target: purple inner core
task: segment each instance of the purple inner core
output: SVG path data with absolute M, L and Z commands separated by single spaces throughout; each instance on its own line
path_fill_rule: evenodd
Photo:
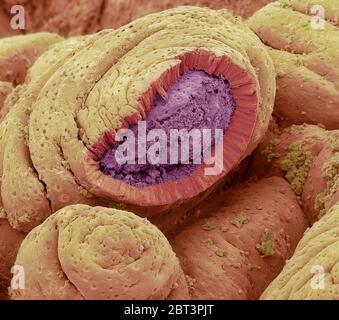
M 170 129 L 186 129 L 189 131 L 193 129 L 211 129 L 211 149 L 215 144 L 214 133 L 216 129 L 226 130 L 230 122 L 232 114 L 235 109 L 235 104 L 229 82 L 208 74 L 202 71 L 188 71 L 181 76 L 178 81 L 170 86 L 168 90 L 168 97 L 167 101 L 158 95 L 155 97 L 153 106 L 146 119 L 146 133 L 153 129 L 161 129 L 166 131 L 168 148 L 167 150 L 168 158 L 171 151 L 170 144 Z M 137 187 L 141 187 L 163 183 L 169 180 L 177 180 L 191 175 L 198 165 L 193 163 L 193 147 L 190 142 L 189 147 L 190 163 L 180 163 L 180 155 L 178 164 L 170 164 L 169 160 L 166 164 L 153 164 L 148 161 L 146 156 L 142 160 L 138 154 L 138 125 L 136 124 L 129 127 L 136 137 L 132 144 L 135 149 L 135 164 L 127 163 L 120 165 L 116 159 L 116 151 L 119 146 L 127 140 L 118 142 L 105 152 L 100 161 L 100 165 L 101 171 L 115 179 L 121 180 L 129 184 Z M 146 150 L 155 143 L 154 142 L 146 142 Z M 175 150 L 180 150 L 181 144 L 179 139 L 179 147 Z

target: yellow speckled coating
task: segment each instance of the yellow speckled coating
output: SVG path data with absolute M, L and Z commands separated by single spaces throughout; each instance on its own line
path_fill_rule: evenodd
M 310 221 L 313 222 L 326 213 L 330 207 L 338 201 L 339 197 L 339 174 L 338 170 L 339 160 L 339 130 L 335 130 L 329 131 L 314 125 L 293 125 L 280 132 L 268 135 L 264 142 L 260 144 L 255 153 L 251 167 L 251 173 L 259 178 L 276 175 L 285 177 L 290 183 L 296 194 L 301 196 L 301 200 L 303 204 L 303 208 Z
M 13 88 L 13 87 L 12 83 L 3 81 L 0 81 L 0 114 L 2 115 L 8 113 L 2 109 L 4 109 L 4 107 L 5 101 L 7 96 L 12 92 Z

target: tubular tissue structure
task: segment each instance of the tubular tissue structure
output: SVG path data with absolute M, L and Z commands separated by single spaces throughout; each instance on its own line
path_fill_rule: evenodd
M 253 174 L 259 177 L 274 175 L 284 176 L 290 183 L 295 192 L 299 196 L 305 213 L 312 222 L 317 221 L 306 233 L 298 245 L 295 254 L 287 263 L 282 272 L 270 285 L 263 295 L 261 299 L 338 299 L 337 280 L 337 272 L 338 259 L 336 255 L 338 235 L 337 231 L 338 227 L 338 167 L 339 163 L 338 158 L 339 153 L 338 144 L 338 130 L 328 131 L 313 125 L 294 125 L 280 132 L 272 130 L 265 142 L 256 150 L 251 170 Z
M 252 174 L 258 177 L 265 177 L 273 175 L 284 176 L 290 183 L 296 194 L 300 196 L 304 210 L 313 222 L 317 220 L 322 216 L 339 200 L 337 191 L 338 187 L 338 157 L 339 153 L 338 144 L 339 130 L 328 131 L 317 126 L 311 125 L 294 125 L 285 129 L 281 133 L 277 132 L 270 135 L 256 150 L 252 164 Z
M 12 226 L 26 232 L 42 222 L 49 214 L 67 205 L 79 203 L 112 206 L 119 204 L 147 216 L 157 215 L 181 207 L 189 208 L 210 193 L 258 144 L 267 128 L 272 110 L 275 90 L 274 72 L 272 63 L 262 44 L 243 24 L 226 12 L 192 7 L 180 7 L 139 19 L 115 31 L 106 30 L 92 36 L 70 39 L 57 44 L 38 59 L 31 70 L 22 95 L 0 126 L 0 136 L 2 167 L 1 191 L 4 209 Z M 115 134 L 120 128 L 133 127 L 142 119 L 152 128 L 208 128 L 212 129 L 216 126 L 223 130 L 223 163 L 219 164 L 221 174 L 215 175 L 204 175 L 207 165 L 167 167 L 150 168 L 134 166 L 133 172 L 127 167 L 120 167 L 113 163 L 110 154 L 115 143 Z M 205 109 L 212 102 L 215 113 L 209 112 L 210 117 L 204 117 Z M 166 114 L 169 107 L 173 112 Z M 219 91 L 220 95 L 210 95 Z M 192 96 L 195 103 L 189 102 Z
M 314 224 L 306 233 L 298 245 L 295 253 L 291 259 L 289 260 L 281 273 L 270 285 L 265 291 L 260 299 L 291 300 L 309 299 L 318 300 L 330 300 L 339 298 L 338 291 L 338 263 L 339 259 L 338 254 L 338 224 L 339 218 L 338 216 L 339 208 L 337 203 L 322 219 Z
M 30 232 L 21 246 L 15 264 L 24 267 L 26 275 L 25 290 L 11 290 L 11 298 L 16 299 L 213 299 L 256 299 L 268 284 L 280 271 L 286 259 L 290 257 L 307 224 L 303 213 L 288 183 L 280 178 L 271 178 L 256 183 L 246 184 L 228 192 L 215 195 L 198 208 L 204 215 L 188 223 L 169 238 L 171 245 L 160 231 L 146 220 L 128 212 L 100 207 L 90 207 L 83 205 L 70 206 L 55 213 L 42 224 Z
M 339 12 L 339 3 L 335 0 L 312 0 L 308 1 L 290 0 L 282 0 L 268 5 L 256 13 L 248 20 L 248 24 L 268 47 L 277 71 L 277 96 L 275 104 L 275 111 L 285 125 L 306 123 L 323 125 L 330 129 L 339 129 L 339 71 L 333 67 L 339 64 L 338 22 Z M 320 18 L 315 17 L 316 12 Z
M 55 34 L 43 32 L 0 39 L 0 299 L 338 299 L 337 278 L 339 139 L 337 102 L 338 3 L 331 0 L 306 1 L 280 0 L 268 5 L 250 17 L 246 24 L 226 11 L 195 7 L 180 7 L 144 16 L 180 4 L 198 4 L 215 8 L 228 7 L 246 17 L 269 1 L 132 1 L 103 1 L 71 0 L 45 3 L 38 1 L 23 2 L 27 11 L 27 31 L 50 30 L 66 36 L 85 34 L 107 27 L 117 27 L 93 34 L 64 39 Z M 211 131 L 211 142 L 196 153 L 194 143 L 172 145 L 173 130 Z M 11 0 L 0 3 L 0 35 L 18 34 L 6 26 Z M 11 286 L 12 265 L 24 269 L 24 288 Z M 313 20 L 313 5 L 322 6 L 326 13 L 323 20 Z M 157 149 L 150 138 L 155 132 L 160 133 L 159 140 L 167 148 Z M 186 153 L 186 161 L 172 162 L 173 151 L 177 158 Z M 206 153 L 208 162 L 194 162 Z M 221 163 L 216 157 L 221 149 Z M 166 161 L 153 163 L 154 158 Z M 141 16 L 125 26 L 121 25 Z
M 52 45 L 56 43 L 62 39 L 59 35 L 42 32 L 30 35 L 4 38 L 0 39 L 0 118 L 3 118 L 12 104 L 18 99 L 20 88 L 18 88 L 16 93 L 12 95 L 11 100 L 5 107 L 5 99 L 10 94 L 14 87 L 23 83 L 25 79 L 27 71 L 38 57 Z

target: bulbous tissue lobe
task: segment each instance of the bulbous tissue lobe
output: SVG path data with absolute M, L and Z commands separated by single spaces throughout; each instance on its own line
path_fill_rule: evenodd
M 0 121 L 11 107 L 11 106 L 19 97 L 21 91 L 14 91 L 10 99 L 6 103 L 6 98 L 8 97 L 15 87 L 23 83 L 25 80 L 28 69 L 32 66 L 38 57 L 56 43 L 63 39 L 58 35 L 44 32 L 34 34 L 10 37 L 4 38 L 0 38 Z
M 12 83 L 15 85 L 21 84 L 24 82 L 27 71 L 38 57 L 52 45 L 62 40 L 62 38 L 55 34 L 44 32 L 39 33 L 19 36 L 4 38 L 0 39 L 0 81 L 4 81 Z
M 310 228 L 305 234 L 298 245 L 293 257 L 288 261 L 283 270 L 279 275 L 269 286 L 262 295 L 260 299 L 267 300 L 326 300 L 339 299 L 339 255 L 338 246 L 339 206 L 337 203 L 330 211 Z
M 194 210 L 195 214 L 178 230 L 170 237 L 170 241 L 181 262 L 182 267 L 185 273 L 191 298 L 196 299 L 257 299 L 272 280 L 279 274 L 285 263 L 292 255 L 296 246 L 307 226 L 307 221 L 288 183 L 283 178 L 274 177 L 256 182 L 246 183 L 224 192 L 214 194 Z
M 326 130 L 318 126 L 305 124 L 303 125 L 293 125 L 283 130 L 273 130 L 267 133 L 266 137 L 256 150 L 253 157 L 250 172 L 259 178 L 278 175 L 286 178 L 294 191 L 301 199 L 304 211 L 310 222 L 313 223 L 323 216 L 339 199 L 339 180 L 338 163 L 339 163 L 338 152 L 339 130 Z
M 251 28 L 269 48 L 277 73 L 277 95 L 275 103 L 275 111 L 284 126 L 307 123 L 312 124 L 322 124 L 328 129 L 339 129 L 339 72 L 335 67 L 339 62 L 339 48 L 338 39 L 339 33 L 338 24 L 339 8 L 337 0 L 318 1 L 314 0 L 307 1 L 293 0 L 280 0 L 268 5 L 255 13 L 247 22 Z
M 75 205 L 64 208 L 52 215 L 43 223 L 30 232 L 20 248 L 16 261 L 16 265 L 21 265 L 25 271 L 25 289 L 11 290 L 11 299 L 163 299 L 167 298 L 180 299 L 187 297 L 188 293 L 187 288 L 179 262 L 165 236 L 154 226 L 146 220 L 128 212 L 100 207 L 91 207 L 84 205 Z

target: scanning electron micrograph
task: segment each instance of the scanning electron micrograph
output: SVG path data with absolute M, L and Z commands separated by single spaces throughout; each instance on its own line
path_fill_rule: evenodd
M 138 0 L 0 0 L 0 300 L 177 300 L 181 301 L 252 300 L 337 300 L 339 296 L 339 0 Z M 186 304 L 173 307 L 176 314 L 212 314 L 213 304 L 197 306 Z M 132 304 L 125 314 L 160 313 L 160 309 L 143 309 Z

